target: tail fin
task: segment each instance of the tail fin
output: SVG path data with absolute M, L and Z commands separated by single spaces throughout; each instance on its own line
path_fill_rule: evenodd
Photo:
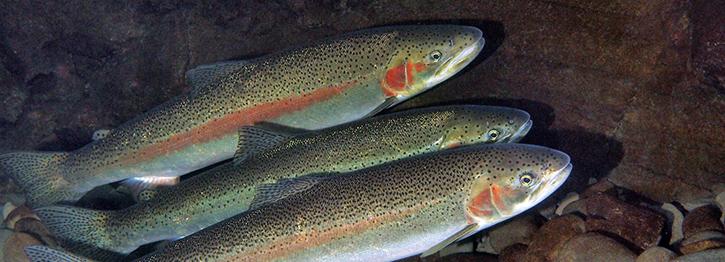
M 69 155 L 65 153 L 20 152 L 19 152 L 0 155 L 0 172 L 8 175 L 25 191 L 28 204 L 32 207 L 37 207 L 49 205 L 61 201 L 74 201 L 80 198 L 83 194 L 71 191 L 71 184 L 64 179 L 60 169 L 62 161 Z
M 71 251 L 78 254 L 95 259 L 106 257 L 114 253 L 127 253 L 131 251 L 119 250 L 119 246 L 114 245 L 114 242 L 108 230 L 108 222 L 115 211 L 101 211 L 68 206 L 50 206 L 41 208 L 35 210 L 36 215 L 40 218 L 43 223 L 62 245 Z
M 31 262 L 91 262 L 92 260 L 85 258 L 63 251 L 54 249 L 46 246 L 38 245 L 34 245 L 25 247 L 25 254 L 29 257 Z

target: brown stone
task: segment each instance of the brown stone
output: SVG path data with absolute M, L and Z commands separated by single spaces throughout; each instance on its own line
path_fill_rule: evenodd
M 36 219 L 32 218 L 23 218 L 16 222 L 14 230 L 17 232 L 22 232 L 26 233 L 31 234 L 37 237 L 43 242 L 48 245 L 56 247 L 57 243 L 43 223 Z
M 589 232 L 590 233 L 581 234 L 574 237 L 567 241 L 560 251 L 556 261 L 579 262 L 590 262 L 603 261 L 601 262 L 617 261 L 621 262 L 628 261 L 635 261 L 636 255 L 630 250 L 620 243 L 608 237 L 597 233 Z
M 544 224 L 533 237 L 527 249 L 526 256 L 526 261 L 551 261 L 555 260 L 561 247 L 571 238 L 581 233 L 585 232 L 585 224 L 582 219 L 574 215 L 563 215 L 565 216 L 556 217 Z
M 649 248 L 643 252 L 637 257 L 636 262 L 667 262 L 673 259 L 677 256 L 674 252 L 666 248 L 657 246 Z
M 518 243 L 509 246 L 503 249 L 499 254 L 498 258 L 500 262 L 516 262 L 525 261 L 526 257 L 527 246 L 523 244 Z
M 685 238 L 688 238 L 693 235 L 700 232 L 707 231 L 716 231 L 723 232 L 723 226 L 720 221 L 721 211 L 717 207 L 710 205 L 700 207 L 696 208 L 689 212 L 685 217 L 683 224 L 683 233 Z
M 694 234 L 684 240 L 680 245 L 679 251 L 684 254 L 689 254 L 709 249 L 713 249 L 718 248 L 725 247 L 725 236 L 722 232 L 716 231 L 703 231 Z
M 5 243 L 4 248 L 4 252 L 3 256 L 5 262 L 26 262 L 30 260 L 26 255 L 24 251 L 24 247 L 31 245 L 38 245 L 42 244 L 41 242 L 30 235 L 25 233 L 15 232 L 10 237 Z
M 573 202 L 566 206 L 563 210 L 562 214 L 579 213 L 583 215 L 587 215 L 586 204 L 586 199 L 580 199 L 578 200 Z
M 500 253 L 504 248 L 517 243 L 528 244 L 532 236 L 538 228 L 535 217 L 529 215 L 515 218 L 503 224 L 492 229 L 487 233 L 492 247 L 496 253 Z
M 646 208 L 630 205 L 612 196 L 601 194 L 596 194 L 586 200 L 587 210 L 589 216 L 586 221 L 587 231 L 597 231 L 613 233 L 628 241 L 641 250 L 654 246 L 659 242 L 666 219 L 662 216 Z
M 497 257 L 489 254 L 481 253 L 458 253 L 436 259 L 435 261 L 440 262 L 493 262 L 497 261 Z
M 607 193 L 613 191 L 615 188 L 614 184 L 605 179 L 603 179 L 590 186 L 581 194 L 581 198 L 585 198 L 589 197 L 598 193 Z
M 707 239 L 709 240 L 704 240 L 684 245 L 680 247 L 680 252 L 684 254 L 690 254 L 710 249 L 722 248 L 725 247 L 725 240 L 719 239 Z
M 38 220 L 40 219 L 34 214 L 30 208 L 25 205 L 22 205 L 12 210 L 5 219 L 4 223 L 7 228 L 14 229 L 16 222 L 22 219 L 26 218 L 30 218 Z
M 713 249 L 705 250 L 700 252 L 684 255 L 679 257 L 673 260 L 673 262 L 720 262 L 725 261 L 725 248 L 720 248 L 718 249 Z

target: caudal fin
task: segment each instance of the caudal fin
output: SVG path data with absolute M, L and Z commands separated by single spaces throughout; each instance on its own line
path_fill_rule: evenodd
M 74 201 L 80 198 L 83 194 L 71 191 L 71 184 L 65 180 L 61 172 L 61 164 L 68 155 L 67 153 L 18 152 L 0 155 L 0 172 L 9 176 L 25 191 L 28 204 L 32 207 L 37 207 L 49 205 L 61 201 Z
M 54 249 L 46 246 L 38 245 L 34 245 L 25 247 L 25 252 L 31 262 L 90 262 L 94 260 L 92 260 L 63 251 Z
M 117 250 L 121 247 L 115 245 L 108 230 L 108 224 L 114 211 L 101 211 L 68 206 L 49 206 L 34 210 L 36 214 L 53 235 L 57 238 L 62 245 L 72 252 L 95 259 L 107 258 L 104 261 L 110 256 L 125 252 L 125 250 Z

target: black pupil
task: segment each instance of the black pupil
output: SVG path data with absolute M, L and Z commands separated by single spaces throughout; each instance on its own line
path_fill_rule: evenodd
M 439 58 L 439 54 L 435 53 L 434 53 L 432 57 L 434 58 L 432 59 L 438 59 Z
M 494 138 L 498 135 L 494 132 L 495 133 L 491 133 L 491 137 Z
M 531 182 L 531 179 L 527 177 L 524 177 L 523 179 L 524 183 L 528 183 Z

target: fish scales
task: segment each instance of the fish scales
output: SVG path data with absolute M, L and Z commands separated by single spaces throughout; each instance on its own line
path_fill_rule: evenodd
M 268 150 L 238 164 L 228 163 L 205 172 L 185 181 L 173 188 L 160 190 L 153 199 L 119 211 L 93 211 L 79 208 L 56 206 L 38 209 L 37 213 L 60 240 L 69 240 L 123 253 L 127 253 L 144 244 L 159 240 L 176 238 L 187 235 L 246 210 L 250 205 L 260 185 L 309 174 L 352 171 L 411 156 L 442 150 L 453 147 L 478 143 L 515 142 L 522 138 L 530 128 L 531 122 L 528 113 L 517 109 L 489 106 L 458 105 L 409 110 L 376 117 L 292 138 L 279 146 Z
M 320 41 L 304 47 L 294 48 L 247 61 L 204 67 L 188 76 L 200 85 L 192 86 L 191 92 L 179 96 L 123 124 L 110 132 L 107 136 L 73 152 L 40 153 L 34 152 L 16 152 L 0 156 L 0 169 L 15 179 L 28 193 L 28 201 L 33 207 L 43 206 L 60 201 L 74 201 L 84 193 L 96 186 L 132 177 L 151 176 L 179 176 L 231 157 L 235 151 L 237 128 L 263 122 L 269 122 L 300 129 L 320 129 L 356 120 L 422 92 L 455 74 L 473 59 L 484 45 L 480 30 L 472 27 L 439 25 L 441 26 L 403 26 L 368 29 Z M 414 63 L 416 71 L 407 71 L 402 75 L 389 79 L 387 72 Z M 398 86 L 401 78 L 412 81 Z

